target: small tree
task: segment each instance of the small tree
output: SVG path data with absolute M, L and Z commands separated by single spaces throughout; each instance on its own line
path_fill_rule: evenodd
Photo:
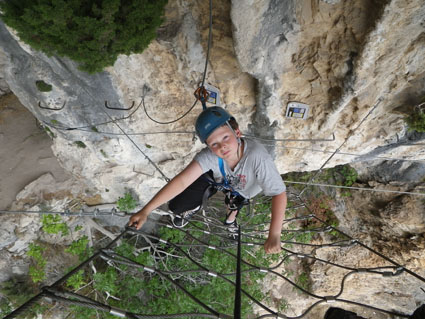
M 35 49 L 45 52 L 49 56 L 53 55 L 66 56 L 80 63 L 80 69 L 91 73 L 102 71 L 104 67 L 113 65 L 119 54 L 141 53 L 156 36 L 156 30 L 163 21 L 162 17 L 167 0 L 5 0 L 0 3 L 0 8 L 3 13 L 1 17 L 4 22 L 17 31 L 21 40 L 27 43 Z
M 408 125 L 410 131 L 425 132 L 425 112 L 421 110 L 410 115 L 405 119 Z

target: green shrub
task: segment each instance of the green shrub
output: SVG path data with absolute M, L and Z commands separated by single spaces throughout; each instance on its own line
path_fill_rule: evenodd
M 46 132 L 52 139 L 56 137 L 54 133 L 51 131 L 49 127 L 45 126 L 44 125 L 44 129 Z
M 12 277 L 8 280 L 1 283 L 0 288 L 0 317 L 2 318 L 11 313 L 13 309 L 15 309 L 20 306 L 28 300 L 35 295 L 34 285 L 28 281 L 26 277 L 20 276 L 15 276 L 17 277 Z M 28 315 L 26 318 L 33 318 L 37 317 L 37 310 L 39 310 L 34 307 L 32 307 L 26 311 Z
M 77 147 L 81 148 L 85 148 L 87 147 L 85 143 L 81 141 L 75 141 L 74 143 Z
M 45 271 L 46 261 L 43 255 L 45 248 L 40 246 L 33 243 L 32 242 L 29 246 L 29 250 L 27 251 L 27 255 L 33 258 L 33 266 L 32 264 L 29 268 L 29 274 L 33 282 L 36 283 L 44 280 L 46 276 Z
M 417 111 L 406 118 L 406 122 L 408 126 L 410 131 L 425 132 L 425 113 L 422 111 Z
M 89 240 L 87 236 L 83 236 L 77 240 L 74 240 L 69 247 L 65 249 L 65 251 L 74 255 L 78 256 L 81 261 L 85 260 L 90 255 L 91 251 L 88 247 Z
M 60 231 L 63 237 L 69 234 L 69 229 L 67 225 L 62 219 L 59 215 L 50 214 L 48 215 L 43 215 L 42 220 L 42 228 L 46 233 L 53 234 L 58 234 Z
M 138 201 L 134 198 L 130 192 L 126 192 L 123 197 L 119 197 L 119 198 L 117 201 L 117 206 L 120 211 L 123 211 L 128 212 L 132 210 L 137 207 L 138 203 Z
M 84 270 L 81 269 L 69 278 L 66 283 L 67 286 L 73 289 L 78 289 L 87 283 L 84 280 Z
M 39 91 L 44 92 L 50 92 L 52 89 L 52 85 L 48 84 L 45 82 L 41 80 L 39 80 L 34 83 L 36 83 L 36 87 L 37 87 Z
M 156 30 L 163 21 L 162 17 L 167 0 L 75 0 L 71 1 L 61 0 L 9 0 L 0 2 L 0 9 L 3 13 L 1 18 L 7 25 L 17 30 L 20 39 L 36 49 L 44 52 L 48 55 L 66 56 L 79 63 L 80 69 L 90 73 L 101 72 L 104 67 L 113 65 L 119 54 L 141 53 L 156 36 Z
M 340 172 L 344 178 L 343 186 L 351 186 L 356 182 L 358 175 L 357 171 L 355 169 L 348 165 L 345 165 L 341 167 Z

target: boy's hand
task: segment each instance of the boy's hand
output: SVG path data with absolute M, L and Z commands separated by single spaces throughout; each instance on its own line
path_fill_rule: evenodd
M 139 212 L 135 214 L 132 216 L 131 217 L 129 221 L 128 226 L 132 226 L 136 228 L 138 230 L 141 228 L 146 221 L 147 219 L 147 213 L 146 215 L 143 211 L 139 211 Z
M 264 245 L 265 252 L 268 254 L 273 254 L 282 252 L 281 251 L 281 247 L 280 234 L 274 235 L 269 234 L 269 236 Z

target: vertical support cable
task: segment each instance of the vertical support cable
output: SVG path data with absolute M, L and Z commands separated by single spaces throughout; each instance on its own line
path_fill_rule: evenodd
M 204 69 L 202 81 L 200 87 L 204 87 L 209 59 L 211 45 L 212 43 L 212 0 L 210 0 L 209 3 L 209 32 L 208 36 L 207 53 Z
M 236 280 L 235 292 L 234 313 L 234 319 L 241 319 L 241 235 L 240 226 L 238 226 L 238 238 L 237 259 Z

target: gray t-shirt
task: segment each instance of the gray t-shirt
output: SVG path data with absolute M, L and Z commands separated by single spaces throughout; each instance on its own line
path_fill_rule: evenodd
M 274 163 L 272 158 L 262 144 L 250 139 L 244 138 L 244 150 L 243 155 L 233 172 L 223 159 L 224 168 L 227 180 L 234 190 L 238 192 L 246 198 L 251 198 L 262 191 L 267 196 L 275 196 L 285 191 L 286 187 Z M 219 166 L 218 158 L 207 146 L 197 154 L 194 159 L 199 163 L 204 173 L 212 169 L 216 182 L 222 182 L 223 178 Z

